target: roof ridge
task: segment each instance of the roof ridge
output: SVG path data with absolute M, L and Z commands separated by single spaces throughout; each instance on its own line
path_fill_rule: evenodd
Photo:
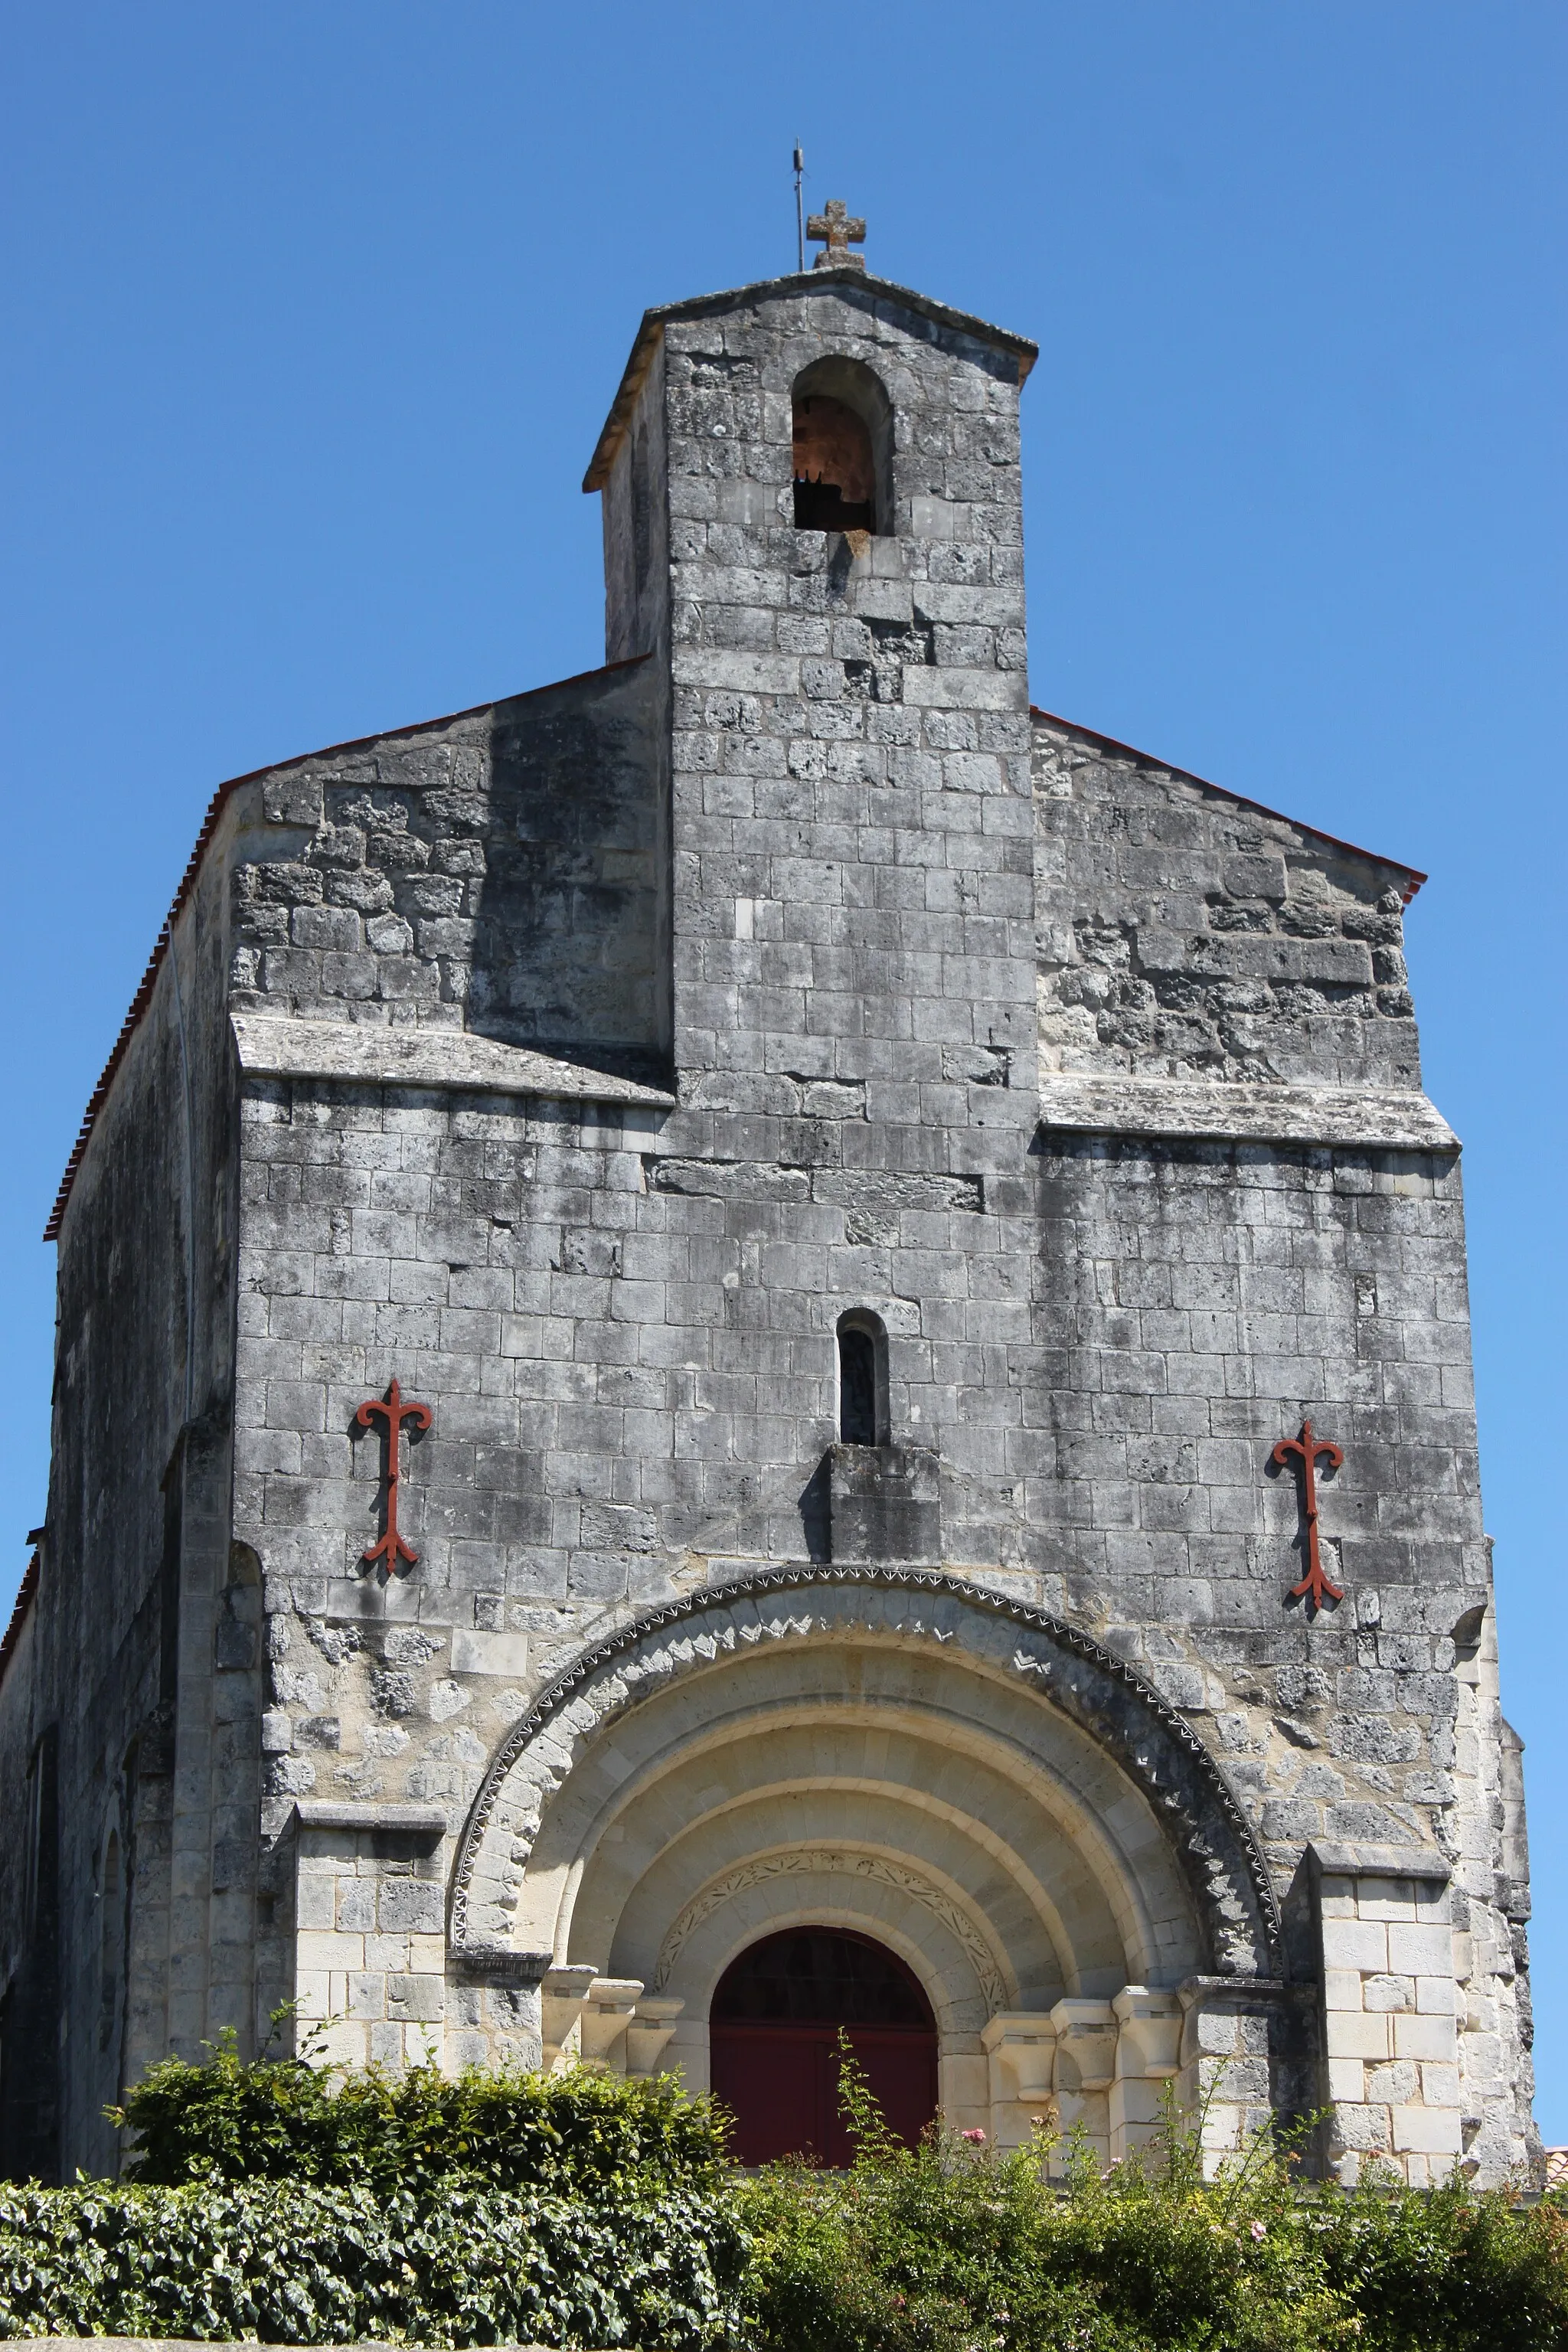
M 1031 704 L 1030 717 L 1054 725 L 1211 792 L 1373 864 L 1383 866 L 1405 877 L 1409 887 L 1401 890 L 1402 902 L 1407 907 L 1430 876 L 1403 861 L 1367 849 L 1309 823 L 1184 769 L 1171 761 L 1146 752 L 1118 739 Z
M 132 1039 L 148 1006 L 169 947 L 171 929 L 187 901 L 224 810 L 232 795 L 246 784 L 373 743 L 433 730 L 498 708 L 635 667 L 651 657 L 646 652 L 511 695 L 502 696 L 438 717 L 378 730 L 258 767 L 224 782 L 213 794 L 179 884 L 141 981 L 99 1079 L 90 1095 L 68 1160 L 42 1238 L 47 1242 L 58 1239 L 68 1199 L 95 1125 Z

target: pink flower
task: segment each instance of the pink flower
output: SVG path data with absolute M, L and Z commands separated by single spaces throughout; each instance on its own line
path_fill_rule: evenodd
M 986 2133 L 982 2127 L 973 2127 L 963 2130 L 960 2136 L 963 2141 L 976 2145 L 984 2143 L 987 2137 Z
M 1267 2232 L 1265 2224 L 1259 2220 L 1255 2219 L 1250 2225 L 1250 2232 L 1253 2239 L 1259 2242 L 1266 2238 Z

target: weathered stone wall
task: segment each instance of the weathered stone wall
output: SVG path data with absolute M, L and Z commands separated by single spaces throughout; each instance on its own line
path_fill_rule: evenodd
M 665 486 L 668 471 L 665 350 L 661 340 L 652 353 L 630 415 L 627 429 L 603 486 L 602 507 L 605 593 L 605 659 L 615 662 L 654 652 L 668 656 L 670 600 L 669 559 L 670 517 Z
M 53 2125 L 37 2109 L 32 2147 L 7 2151 L 21 2168 L 112 2165 L 113 2140 L 100 2108 L 175 2037 L 191 2049 L 220 2021 L 249 2021 L 250 1882 L 255 1871 L 258 1686 L 252 1630 L 247 1707 L 214 1651 L 214 1619 L 229 1580 L 228 1423 L 233 1363 L 234 1136 L 226 1008 L 226 893 L 221 853 L 184 904 L 146 1010 L 114 1080 L 76 1181 L 60 1237 L 53 1461 L 39 1584 L 26 1638 L 0 1688 L 8 1756 L 6 1801 L 20 1824 L 46 1770 L 54 1790 L 49 1855 L 32 1857 L 23 1833 L 0 1888 L 0 1983 L 7 1983 L 5 2076 L 35 2068 Z M 58 1887 L 56 1951 L 42 1952 L 26 1882 L 42 1870 Z M 214 1863 L 218 1840 L 232 1868 Z
M 1016 358 L 914 322 L 896 303 L 845 286 L 673 322 L 666 329 L 675 689 L 674 793 L 678 1059 L 694 1108 L 870 1125 L 876 1154 L 891 1168 L 937 1166 L 949 1132 L 1026 1122 L 1034 1082 L 1032 804 L 1025 663 Z M 793 529 L 791 384 L 826 351 L 874 370 L 895 405 L 894 532 L 863 543 Z
M 1506 2040 L 1510 2099 L 1529 2100 L 1517 2040 L 1524 2010 L 1496 1779 L 1502 1728 L 1495 1692 L 1471 1664 L 1490 1629 L 1490 1551 L 1480 1529 L 1458 1170 L 1453 1160 L 1057 1136 L 1042 1162 L 1039 1334 L 1047 1357 L 1049 1441 L 1029 1502 L 1033 1558 L 1068 1615 L 1100 1629 L 1203 1727 L 1251 1809 L 1282 1887 L 1293 1884 L 1311 1842 L 1430 1848 L 1455 1866 L 1455 1963 L 1472 2010 L 1457 2053 L 1495 2096 Z M 1347 1455 L 1322 1486 L 1322 1559 L 1346 1598 L 1314 1619 L 1284 1597 L 1303 1572 L 1296 1481 L 1271 1465 L 1272 1444 L 1309 1416 Z M 1486 2130 L 1479 2099 L 1467 2103 L 1470 2144 Z
M 659 950 L 667 894 L 660 856 L 657 675 L 641 666 L 598 673 L 428 727 L 395 733 L 278 770 L 259 782 L 264 827 L 247 846 L 236 879 L 235 1009 L 342 1023 L 465 1029 L 514 1045 L 572 1050 L 634 1066 L 661 1064 L 668 1050 L 668 992 Z
M 7 1628 L 8 1654 L 0 1685 L 0 1787 L 5 1790 L 13 1832 L 0 1842 L 0 2173 L 20 2178 L 58 2160 L 58 2082 L 52 2069 L 38 2063 L 39 2048 L 47 2049 L 51 2023 L 58 2033 L 57 1994 L 51 1979 L 58 1971 L 58 1922 L 40 1854 L 38 1832 L 53 1826 L 41 1819 L 39 1774 L 48 1774 L 51 1763 L 40 1742 L 50 1720 L 38 1661 L 38 1611 L 28 1604 L 20 1622 Z M 50 1842 L 58 1849 L 58 1828 Z
M 1040 858 L 1040 1031 L 1046 1069 L 1412 1088 L 1420 1087 L 1418 1040 L 1403 955 L 1402 894 L 1416 877 L 1143 758 L 1036 713 L 1034 740 Z
M 218 1089 L 238 1128 L 238 1224 L 213 1230 L 213 1284 L 235 1265 L 232 1521 L 217 1402 L 184 1444 L 205 1568 L 184 1538 L 168 1935 L 181 1970 L 163 2023 L 183 2042 L 243 2001 L 249 2030 L 294 1995 L 345 2058 L 573 2047 L 702 2053 L 702 2026 L 632 1975 L 667 1949 L 650 1861 L 636 1929 L 614 1924 L 632 1815 L 551 1865 L 590 1889 L 593 1948 L 452 1952 L 442 1941 L 459 1833 L 493 1758 L 554 1676 L 642 1612 L 781 1564 L 929 1565 L 1060 1619 L 1158 1686 L 1217 1771 L 1215 1804 L 1283 1913 L 1278 1983 L 1174 1903 L 1138 1922 L 1165 1864 L 1103 1859 L 1129 1821 L 1210 1853 L 1202 1822 L 1155 1829 L 1159 1791 L 1086 1794 L 1047 1893 L 874 1875 L 878 1922 L 907 1901 L 1003 1989 L 952 2022 L 943 2075 L 965 2107 L 1017 2120 L 1042 2063 L 1118 2148 L 1146 2126 L 1160 2080 L 1218 2095 L 1225 2133 L 1277 2102 L 1313 2105 L 1327 2065 L 1416 2069 L 1360 2076 L 1336 2161 L 1386 2145 L 1415 2171 L 1463 2147 L 1493 2176 L 1524 2149 L 1521 1851 L 1499 1704 L 1476 1477 L 1458 1172 L 1451 1152 L 1378 1150 L 1382 1110 L 1410 1132 L 1419 1066 L 1398 947 L 1401 870 L 1027 711 L 1016 436 L 1021 347 L 872 284 L 832 278 L 749 290 L 664 314 L 605 465 L 608 636 L 628 667 L 275 772 L 244 787 L 206 870 L 245 1067 Z M 712 1810 L 731 1826 L 685 1860 L 679 1909 L 723 1855 L 753 1919 L 831 1900 L 833 1822 L 876 1851 L 870 1666 L 850 1607 L 824 1688 L 774 1693 L 805 1727 L 778 1738 L 773 1844 L 800 1792 L 835 1790 L 791 1869 L 734 1843 L 748 1761 L 649 1763 L 640 1836 L 657 1857 Z M 790 386 L 828 351 L 875 370 L 893 407 L 891 530 L 853 539 L 793 529 Z M 952 1592 L 885 1625 L 899 1706 L 950 1724 L 901 1776 L 922 1803 L 954 1774 L 954 1816 L 999 1818 L 959 1737 L 1035 1754 L 1005 1657 L 939 1709 L 921 1645 L 948 1639 Z M 73 1315 L 113 1276 L 101 1250 L 150 1217 L 148 1333 L 166 1403 L 180 1281 L 168 1101 L 150 1092 L 133 1117 L 161 1122 L 142 1208 L 96 1193 L 114 1129 L 96 1136 L 66 1233 Z M 1313 1621 L 1287 1594 L 1302 1571 L 1297 1495 L 1270 1455 L 1309 1413 L 1347 1457 L 1324 1491 L 1325 1567 L 1346 1598 Z M 852 1307 L 886 1332 L 888 1443 L 868 1465 L 838 1445 L 837 1321 Z M 405 1456 L 401 1524 L 419 1559 L 390 1580 L 363 1560 L 382 1528 L 384 1445 L 354 1415 L 395 1379 L 434 1416 Z M 1391 1939 L 1449 1937 L 1452 2035 L 1363 2021 L 1433 2013 Z M 1225 1141 L 1173 1141 L 1137 1125 L 1156 1087 L 1203 1076 Z M 1377 1923 L 1387 1963 L 1322 1982 L 1325 1922 Z M 1124 1081 L 1092 1135 L 1058 1126 L 1067 1071 Z M 620 1806 L 631 1746 L 609 1743 L 565 1809 Z M 1068 1881 L 1095 1937 L 1040 1959 Z M 450 1066 L 397 1067 L 391 1033 L 449 1038 Z M 868 1721 L 810 1728 L 837 1676 Z M 670 1739 L 723 1740 L 683 1690 Z M 1289 1089 L 1296 1128 L 1258 1129 L 1255 1098 Z M 251 1623 L 264 1612 L 268 1693 L 258 1735 Z M 260 1854 L 240 1815 L 260 1739 Z M 702 1948 L 716 1969 L 734 1920 L 709 1905 Z M 59 1434 L 58 1486 L 86 1458 L 76 1420 Z M 213 1956 L 244 1927 L 247 1974 Z M 216 1342 L 192 1394 L 223 1391 Z M 167 1028 L 151 1024 L 145 1067 L 166 1067 Z M 528 1863 L 525 1823 L 493 1883 Z

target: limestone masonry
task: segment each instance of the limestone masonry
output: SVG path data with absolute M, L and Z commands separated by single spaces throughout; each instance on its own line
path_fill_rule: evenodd
M 61 1191 L 52 1486 L 0 1694 L 0 2170 L 113 2168 L 103 2105 L 157 2057 L 233 2028 L 249 2051 L 291 2000 L 342 2060 L 587 2059 L 707 2085 L 713 1989 L 737 1954 L 792 1923 L 856 1930 L 904 1962 L 935 2013 L 943 2112 L 1012 2143 L 1047 2108 L 1112 2158 L 1144 2136 L 1170 2083 L 1220 2154 L 1269 2114 L 1332 2108 L 1313 2161 L 1497 2181 L 1533 2166 L 1520 1743 L 1503 1720 L 1477 1470 L 1458 1141 L 1423 1094 L 1401 919 L 1421 877 L 1028 706 L 1016 406 L 1035 346 L 842 264 L 647 313 L 586 479 L 604 503 L 607 666 L 587 676 L 248 775 L 221 792 Z M 1344 1458 L 1318 1479 L 1321 1568 L 1342 1599 L 1308 1608 L 1302 1483 L 1272 1452 L 1308 1421 Z M 383 1401 L 394 1381 L 431 1416 L 388 1456 Z M 387 1523 L 390 1465 L 409 1562 L 366 1564 Z

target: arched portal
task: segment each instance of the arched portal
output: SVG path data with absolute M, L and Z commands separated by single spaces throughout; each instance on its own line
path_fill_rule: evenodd
M 1018 2138 L 1046 2105 L 1117 2154 L 1144 2131 L 1180 2059 L 1183 1987 L 1275 1977 L 1279 1927 L 1268 1876 L 1237 1800 L 1193 1729 L 1131 1669 L 1074 1629 L 1005 1597 L 934 1572 L 804 1567 L 760 1574 L 664 1604 L 581 1656 L 540 1699 L 491 1759 L 459 1850 L 449 1916 L 455 1963 L 473 1980 L 537 1968 L 545 2063 L 568 2063 L 574 2048 L 636 2071 L 673 2065 L 694 2091 L 712 2082 L 713 2046 L 737 1961 L 773 1936 L 833 1930 L 889 1952 L 919 1987 L 934 2023 L 941 2110 L 954 2124 Z M 522 2053 L 498 2007 L 489 2048 Z M 482 2054 L 478 2037 L 452 2044 L 454 2060 Z
M 853 2150 L 839 2093 L 841 2035 L 888 2125 L 911 2147 L 936 2115 L 938 2037 L 931 2005 L 913 1971 L 883 1945 L 854 1930 L 805 1925 L 765 1937 L 730 1963 L 713 1994 L 710 2030 L 711 2088 L 734 2118 L 733 2156 L 742 2165 L 758 2165 L 788 2156 L 807 2156 L 831 2168 L 847 2165 Z

